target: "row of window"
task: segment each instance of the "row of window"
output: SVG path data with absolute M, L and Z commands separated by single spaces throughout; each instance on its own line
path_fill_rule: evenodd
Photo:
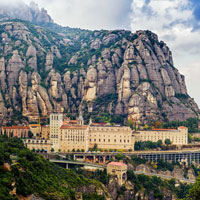
M 111 139 L 106 139 L 108 140 L 104 139 L 92 139 L 94 140 L 90 139 L 90 142 L 111 142 Z M 119 142 L 122 143 L 129 143 L 129 140 L 124 140 L 120 139 Z M 117 141 L 117 139 L 115 139 L 112 141 L 116 143 Z
M 91 134 L 88 136 L 93 137 L 101 137 L 99 138 L 106 137 L 111 137 L 110 135 L 95 135 Z M 129 135 L 120 135 L 120 139 L 121 137 L 128 138 L 129 138 Z M 118 137 L 117 136 L 119 137 L 119 135 L 115 135 L 113 136 L 112 134 L 112 137 Z M 131 137 L 131 136 L 130 135 L 130 137 Z
M 51 135 L 51 138 L 58 138 L 58 135 Z

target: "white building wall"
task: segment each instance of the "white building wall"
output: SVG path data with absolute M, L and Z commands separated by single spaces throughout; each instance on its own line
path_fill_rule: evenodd
M 52 147 L 56 153 L 57 151 L 58 153 L 58 151 L 60 147 L 60 127 L 62 126 L 63 120 L 63 114 L 53 113 L 51 114 L 50 115 L 50 139 L 52 143 Z
M 158 140 L 162 140 L 163 144 L 164 143 L 166 139 L 170 139 L 171 143 L 177 145 L 184 145 L 188 144 L 188 129 L 186 128 L 180 127 L 176 130 L 162 130 L 164 131 L 159 130 L 143 131 L 139 131 L 139 133 L 136 133 L 135 136 L 135 141 L 148 141 L 157 142 Z

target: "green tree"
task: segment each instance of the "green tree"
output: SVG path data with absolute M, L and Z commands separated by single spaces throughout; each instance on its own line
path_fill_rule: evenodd
M 170 140 L 171 139 L 165 139 L 165 143 L 167 146 L 171 144 L 172 144 Z
M 188 134 L 188 142 L 191 143 L 192 141 L 192 135 L 190 134 Z
M 199 200 L 200 198 L 200 176 L 198 176 L 193 187 L 190 189 L 189 194 L 187 198 L 187 200 Z
M 96 144 L 94 144 L 94 148 L 93 146 L 92 151 L 97 151 L 98 149 L 98 145 Z
M 30 131 L 28 131 L 28 138 L 32 138 L 33 137 L 33 133 Z
M 115 157 L 117 161 L 123 160 L 123 159 L 125 156 L 120 153 L 118 153 Z
M 133 130 L 134 129 L 133 122 L 133 121 L 129 119 L 127 122 L 127 125 Z
M 161 147 L 162 145 L 162 140 L 158 140 L 157 143 L 157 147 Z

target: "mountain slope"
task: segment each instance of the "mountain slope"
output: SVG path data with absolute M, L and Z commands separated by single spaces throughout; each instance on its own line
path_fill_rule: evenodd
M 74 117 L 82 110 L 87 121 L 91 115 L 95 121 L 102 121 L 121 122 L 125 119 L 130 118 L 136 121 L 142 122 L 158 120 L 184 120 L 191 117 L 195 117 L 199 116 L 199 110 L 195 102 L 187 93 L 184 76 L 180 74 L 174 66 L 171 52 L 167 46 L 163 41 L 159 41 L 157 35 L 149 31 L 138 31 L 134 33 L 122 30 L 108 31 L 104 30 L 100 31 L 92 31 L 62 27 L 52 23 L 48 23 L 44 24 L 45 28 L 24 21 L 7 19 L 0 21 L 0 86 L 1 90 L 0 97 L 0 101 L 1 123 L 18 123 L 30 121 L 35 121 L 39 115 L 45 116 L 52 112 L 64 112 Z
M 101 183 L 95 180 L 88 179 L 81 175 L 79 175 L 71 170 L 67 170 L 56 165 L 46 160 L 40 155 L 38 155 L 25 148 L 22 141 L 16 138 L 8 138 L 4 136 L 0 136 L 0 199 L 4 200 L 8 200 L 25 199 L 40 199 L 63 200 L 78 199 L 78 193 L 82 196 L 87 195 L 88 198 L 82 198 L 85 199 L 93 199 L 95 196 L 95 199 L 105 199 L 108 195 L 107 191 Z

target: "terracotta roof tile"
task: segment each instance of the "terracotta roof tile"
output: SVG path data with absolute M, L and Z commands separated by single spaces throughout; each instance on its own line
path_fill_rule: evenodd
M 88 126 L 84 125 L 73 125 L 67 124 L 69 125 L 62 125 L 60 129 L 87 129 Z
M 111 162 L 107 165 L 121 166 L 128 166 L 126 164 L 119 162 Z

